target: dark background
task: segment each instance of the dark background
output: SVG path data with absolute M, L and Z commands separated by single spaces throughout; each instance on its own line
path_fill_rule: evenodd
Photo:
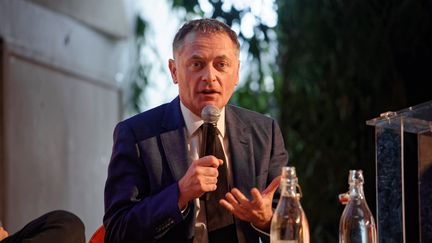
M 290 164 L 296 167 L 303 192 L 302 204 L 308 217 L 311 230 L 311 242 L 337 242 L 339 221 L 343 206 L 338 203 L 337 195 L 348 190 L 347 178 L 349 169 L 363 169 L 365 178 L 365 193 L 370 208 L 375 216 L 375 173 L 374 128 L 366 125 L 365 121 L 378 116 L 382 112 L 398 110 L 432 100 L 430 85 L 432 81 L 432 0 L 398 0 L 352 0 L 348 1 L 330 0 L 276 0 L 274 7 L 278 14 L 278 24 L 271 28 L 258 20 L 253 38 L 245 38 L 240 32 L 240 37 L 251 58 L 249 65 L 254 66 L 243 85 L 237 90 L 232 98 L 233 103 L 275 117 L 279 121 L 290 157 Z M 214 9 L 211 17 L 221 19 L 229 25 L 241 23 L 242 16 L 251 10 L 231 8 L 228 12 L 222 10 L 223 1 L 210 1 Z M 205 16 L 196 0 L 172 0 L 172 8 L 185 10 L 188 14 L 186 19 Z M 140 66 L 134 84 L 132 101 L 138 113 L 140 96 L 147 83 L 146 66 Z M 145 45 L 146 22 L 138 17 L 136 30 L 138 47 Z M 266 75 L 271 75 L 274 89 L 268 90 L 264 81 Z

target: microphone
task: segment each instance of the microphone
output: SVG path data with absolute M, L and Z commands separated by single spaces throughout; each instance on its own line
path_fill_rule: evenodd
M 201 113 L 201 117 L 204 122 L 203 127 L 202 133 L 202 137 L 201 154 L 200 152 L 201 157 L 209 155 L 216 155 L 215 151 L 216 145 L 217 133 L 217 129 L 216 125 L 218 120 L 220 116 L 220 111 L 216 106 L 212 105 L 207 105 L 202 109 Z
M 201 117 L 204 122 L 202 126 L 202 136 L 201 149 L 200 156 L 203 157 L 209 155 L 216 155 L 216 149 L 217 129 L 216 125 L 218 120 L 220 116 L 220 111 L 216 106 L 212 105 L 207 105 L 202 109 L 201 113 Z M 210 193 L 205 193 L 203 197 L 206 201 L 210 199 Z
M 216 124 L 220 116 L 220 111 L 215 105 L 206 105 L 201 112 L 201 117 L 204 122 L 202 126 L 202 137 L 201 156 L 212 155 L 219 159 L 221 159 L 225 162 L 217 168 L 219 173 L 217 183 L 217 187 L 215 191 L 204 193 L 201 197 L 205 209 L 207 221 L 206 222 L 208 232 L 213 232 L 224 229 L 222 232 L 226 232 L 224 228 L 231 225 L 234 226 L 234 216 L 219 204 L 219 200 L 225 197 L 226 193 L 230 191 L 230 188 L 228 176 L 228 170 L 222 144 L 218 137 L 217 128 Z

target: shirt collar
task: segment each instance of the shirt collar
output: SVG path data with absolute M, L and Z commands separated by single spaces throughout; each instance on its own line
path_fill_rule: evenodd
M 186 126 L 188 134 L 190 138 L 203 123 L 203 120 L 192 112 L 180 101 L 180 106 L 181 110 Z M 220 115 L 219 119 L 217 123 L 217 127 L 222 137 L 226 136 L 225 135 L 225 107 L 223 107 L 220 113 Z

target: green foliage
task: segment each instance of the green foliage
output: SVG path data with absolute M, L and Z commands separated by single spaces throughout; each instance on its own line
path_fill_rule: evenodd
M 195 13 L 201 15 L 203 14 L 201 9 L 199 8 L 199 4 L 197 0 L 172 0 L 172 7 L 175 8 L 183 8 L 189 13 Z
M 281 128 L 289 150 L 291 163 L 297 167 L 304 192 L 303 204 L 309 217 L 312 233 L 312 242 L 337 242 L 338 223 L 342 208 L 337 201 L 337 195 L 347 189 L 346 179 L 349 169 L 363 169 L 367 180 L 366 185 L 368 201 L 374 211 L 374 174 L 373 139 L 372 128 L 366 128 L 365 121 L 384 111 L 398 109 L 408 106 L 410 100 L 420 101 L 407 91 L 408 84 L 421 87 L 423 77 L 416 77 L 416 72 L 423 72 L 431 81 L 431 74 L 422 67 L 424 61 L 430 62 L 430 31 L 426 34 L 426 28 L 430 28 L 430 6 L 423 11 L 420 3 L 409 1 L 367 1 L 359 0 L 347 1 L 325 0 L 277 0 L 279 17 L 277 29 L 279 48 L 278 64 L 279 70 L 276 76 L 276 93 L 280 109 Z M 423 55 L 425 50 L 429 58 L 415 61 L 410 56 L 415 53 Z M 408 57 L 417 64 L 412 67 L 406 66 L 406 55 L 401 53 L 409 53 Z M 414 96 L 419 97 L 419 90 Z M 429 97 L 425 94 L 422 99 Z
M 148 32 L 147 31 L 149 23 L 139 15 L 136 16 L 135 31 L 135 48 L 137 52 L 131 76 L 132 81 L 131 84 L 131 91 L 129 99 L 132 109 L 131 113 L 137 113 L 142 112 L 142 107 L 149 101 L 144 95 L 147 88 L 152 85 L 156 81 L 151 81 L 149 77 L 154 77 L 155 74 L 159 75 L 163 75 L 165 70 L 161 67 L 166 64 L 166 60 L 162 60 L 155 41 L 149 40 Z
M 136 65 L 132 72 L 131 93 L 130 100 L 133 111 L 137 113 L 141 112 L 141 104 L 143 101 L 143 95 L 145 88 L 149 83 L 148 77 L 149 69 L 151 68 L 148 64 L 141 61 L 141 53 L 146 43 L 145 40 L 145 36 L 147 25 L 144 19 L 142 19 L 139 15 L 136 17 L 135 30 L 135 41 L 137 53 L 136 61 Z

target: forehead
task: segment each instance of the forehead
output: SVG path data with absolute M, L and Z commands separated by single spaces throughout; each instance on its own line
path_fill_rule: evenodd
M 205 33 L 193 32 L 186 35 L 181 46 L 175 51 L 175 55 L 184 57 L 191 56 L 211 55 L 212 54 L 230 56 L 232 55 L 237 56 L 238 52 L 235 45 L 228 35 L 224 33 Z

